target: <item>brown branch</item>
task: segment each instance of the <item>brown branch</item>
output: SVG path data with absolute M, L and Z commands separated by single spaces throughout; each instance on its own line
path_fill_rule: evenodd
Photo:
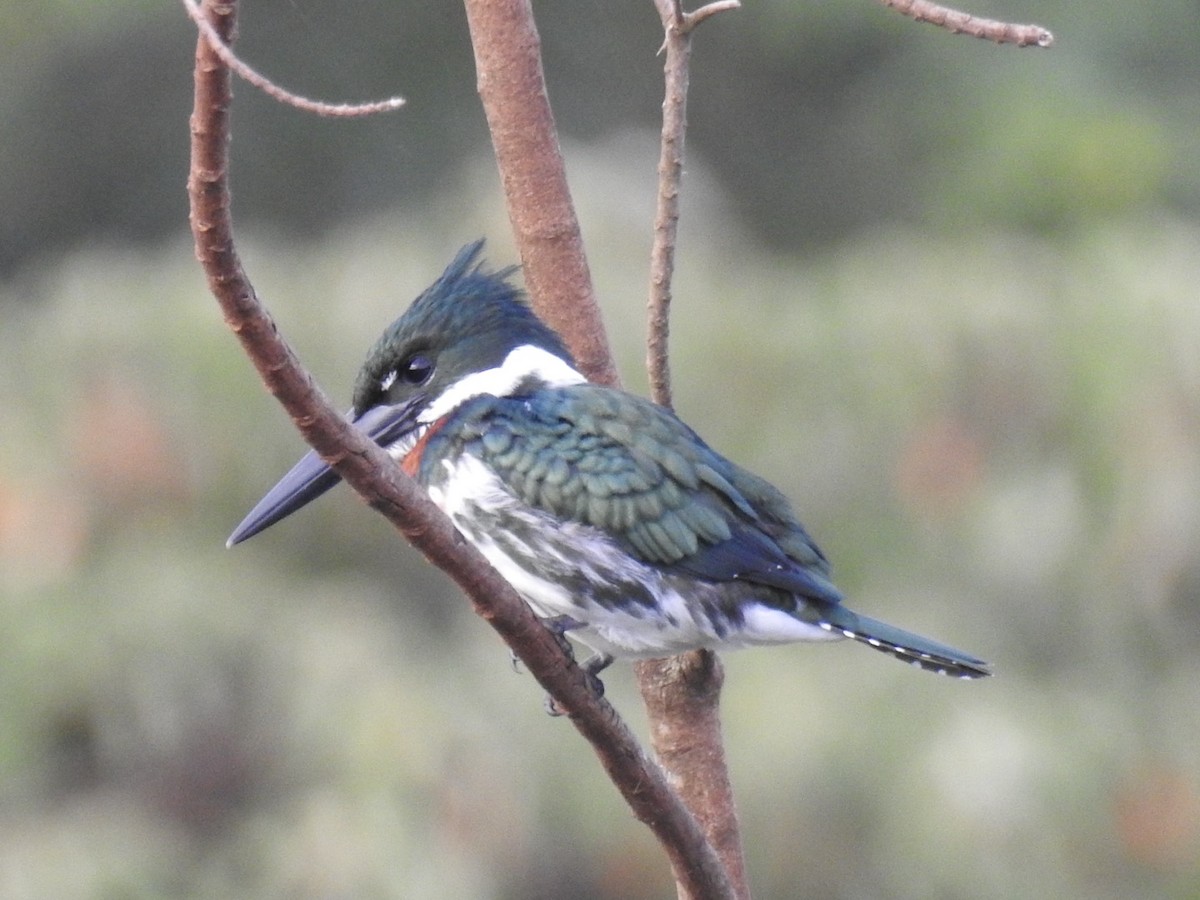
M 656 0 L 665 33 L 663 49 L 665 53 L 663 116 L 658 167 L 658 188 L 649 274 L 647 349 L 647 369 L 651 398 L 658 404 L 670 408 L 672 404 L 669 358 L 669 323 L 672 279 L 678 226 L 680 186 L 682 179 L 690 53 L 691 49 L 690 30 L 684 28 L 684 14 L 679 0 Z
M 544 82 L 539 37 L 528 0 L 464 0 L 475 57 L 477 86 L 487 119 L 528 292 L 538 314 L 567 341 L 582 372 L 592 381 L 610 385 L 620 384 L 592 287 L 577 218 L 568 188 L 555 125 Z
M 1012 44 L 1022 46 L 1050 47 L 1054 41 L 1053 33 L 1041 26 L 1016 24 L 972 16 L 928 0 L 880 0 L 883 4 L 919 22 L 928 22 L 954 33 L 960 33 L 1002 44 Z
M 566 340 L 584 373 L 592 380 L 616 386 L 619 382 L 591 285 L 541 66 L 540 42 L 528 0 L 465 0 L 476 61 L 478 88 L 489 124 L 510 217 L 525 269 L 525 279 L 535 308 Z M 686 865 L 687 859 L 671 856 L 674 875 L 681 894 L 686 897 L 743 896 L 707 843 L 705 853 L 721 870 L 718 882 L 713 872 L 700 879 Z M 674 730 L 680 723 L 654 721 L 659 714 L 672 715 L 676 708 L 666 703 L 647 706 L 654 733 Z M 637 675 L 645 693 L 648 689 L 639 666 Z
M 740 8 L 740 0 L 715 0 L 698 9 L 682 14 L 683 25 L 689 31 L 706 19 L 720 12 L 731 11 Z
M 593 295 L 542 71 L 539 39 L 528 0 L 465 0 L 476 60 L 478 87 L 491 132 L 513 229 L 524 261 L 526 281 L 533 303 L 541 315 L 563 335 L 585 374 L 592 380 L 616 386 L 619 382 Z M 669 733 L 688 728 L 687 720 L 655 721 L 659 715 L 674 716 L 680 707 L 664 701 L 670 693 L 646 680 L 641 663 L 636 669 L 644 697 L 648 691 L 662 691 L 662 700 L 646 700 L 653 733 Z M 701 884 L 673 858 L 672 865 L 681 896 L 696 898 L 713 896 L 713 887 Z M 721 895 L 744 896 L 739 854 L 736 881 L 725 873 L 733 871 L 725 858 L 720 887 Z
M 717 654 L 701 649 L 668 659 L 642 661 L 635 665 L 639 687 L 648 711 L 654 752 L 722 860 L 734 889 L 740 898 L 749 898 L 736 806 L 726 762 L 718 707 L 724 672 Z M 680 0 L 655 0 L 664 29 L 664 95 L 654 235 L 651 253 L 648 310 L 647 364 L 652 400 L 666 407 L 672 406 L 669 360 L 669 319 L 686 134 L 686 114 L 692 34 L 695 26 L 717 12 L 738 8 L 738 0 L 719 0 L 693 12 L 684 12 Z M 676 887 L 681 900 L 693 897 L 682 883 Z
M 639 687 L 647 708 L 651 731 L 650 738 L 656 757 L 669 774 L 670 781 L 699 823 L 724 866 L 738 900 L 750 899 L 734 791 L 728 774 L 719 709 L 720 693 L 725 676 L 719 655 L 707 650 L 697 650 L 667 659 L 641 661 L 635 664 Z M 698 900 L 702 895 L 695 895 L 681 882 L 677 887 L 679 900 Z
M 194 107 L 191 120 L 192 158 L 188 186 L 196 253 L 226 319 L 267 386 L 288 412 L 303 436 L 356 492 L 391 521 L 429 560 L 449 574 L 470 597 L 477 613 L 496 629 L 587 740 L 637 817 L 649 826 L 665 848 L 676 873 L 698 897 L 733 897 L 725 872 L 691 815 L 671 790 L 661 770 L 646 755 L 610 705 L 592 692 L 587 679 L 515 592 L 383 450 L 347 423 L 318 389 L 277 330 L 269 313 L 261 304 L 241 264 L 234 242 L 228 185 L 231 89 L 230 69 L 203 31 L 197 42 Z M 222 46 L 233 38 L 237 5 L 235 0 L 205 0 L 204 11 Z
M 667 408 L 672 406 L 669 360 L 669 318 L 671 298 L 671 280 L 673 276 L 686 129 L 686 104 L 690 73 L 691 35 L 696 26 L 716 13 L 740 8 L 740 0 L 717 0 L 692 12 L 684 12 L 680 0 L 655 0 L 665 32 L 663 48 L 665 52 L 663 117 L 658 168 L 658 191 L 650 265 L 648 309 L 647 366 L 651 398 Z
M 288 91 L 261 74 L 237 57 L 203 14 L 199 0 L 181 0 L 189 16 L 197 27 L 207 38 L 215 54 L 233 71 L 246 81 L 280 102 L 308 112 L 331 117 L 361 117 L 394 110 L 404 105 L 406 100 L 397 96 L 385 100 L 358 104 L 333 104 L 303 97 Z

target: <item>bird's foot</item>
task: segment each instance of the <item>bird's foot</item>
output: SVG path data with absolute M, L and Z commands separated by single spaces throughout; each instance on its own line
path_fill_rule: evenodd
M 604 696 L 605 690 L 603 683 L 598 675 L 613 663 L 614 658 L 611 654 L 603 653 L 598 653 L 585 660 L 581 667 L 587 677 L 590 686 L 593 692 L 598 698 Z
M 573 646 L 566 637 L 566 632 L 585 627 L 587 623 L 582 622 L 567 615 L 560 615 L 539 620 L 543 625 L 555 638 L 560 647 L 567 656 L 574 660 L 575 658 Z M 521 660 L 514 651 L 510 650 L 510 661 L 513 669 L 517 674 L 521 673 Z
M 588 686 L 597 698 L 603 697 L 605 693 L 605 687 L 598 674 L 611 665 L 614 660 L 612 655 L 604 653 L 597 653 L 583 662 L 580 666 L 587 680 Z M 548 715 L 556 717 L 564 714 L 565 710 L 561 709 L 553 697 L 547 693 L 543 704 Z
M 573 660 L 575 659 L 573 646 L 567 638 L 567 632 L 584 628 L 588 624 L 565 614 L 547 618 L 541 620 L 543 625 L 556 639 L 565 654 Z

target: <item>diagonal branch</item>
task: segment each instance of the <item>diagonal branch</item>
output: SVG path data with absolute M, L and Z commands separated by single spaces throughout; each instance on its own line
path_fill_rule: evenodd
M 200 31 L 206 36 L 214 53 L 233 71 L 249 83 L 280 102 L 302 110 L 330 117 L 361 117 L 394 110 L 404 105 L 405 100 L 398 96 L 379 101 L 356 104 L 332 104 L 322 101 L 314 100 L 289 92 L 255 70 L 235 55 L 204 15 L 199 0 L 181 0 L 186 12 Z M 231 42 L 237 35 L 230 35 Z
M 1010 23 L 972 16 L 929 0 L 880 0 L 883 4 L 916 21 L 932 23 L 953 33 L 959 33 L 1004 44 L 1020 46 L 1050 47 L 1054 41 L 1053 33 L 1041 26 Z
M 588 741 L 637 817 L 651 828 L 664 847 L 677 874 L 698 897 L 733 897 L 724 871 L 693 819 L 609 704 L 594 695 L 584 675 L 514 591 L 384 451 L 346 422 L 304 371 L 257 296 L 243 268 L 234 243 L 228 182 L 231 92 L 230 70 L 210 40 L 202 31 L 196 49 L 194 106 L 191 119 L 192 157 L 188 186 L 196 254 L 227 321 L 268 387 L 285 408 L 304 437 L 357 493 L 392 522 L 429 560 L 449 574 L 469 596 L 477 612 L 496 629 Z M 228 44 L 235 30 L 236 0 L 206 0 L 203 9 L 221 44 Z

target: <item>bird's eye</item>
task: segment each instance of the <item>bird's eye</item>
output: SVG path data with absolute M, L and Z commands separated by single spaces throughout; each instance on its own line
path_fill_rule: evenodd
M 397 372 L 399 380 L 411 385 L 421 385 L 427 382 L 434 372 L 434 361 L 429 357 L 418 353 L 401 364 Z

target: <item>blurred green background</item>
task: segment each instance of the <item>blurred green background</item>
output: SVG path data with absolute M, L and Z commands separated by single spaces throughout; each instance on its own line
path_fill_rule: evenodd
M 713 445 L 781 485 L 830 556 L 853 606 L 972 651 L 995 663 L 996 678 L 968 685 L 923 675 L 855 645 L 782 648 L 726 655 L 725 726 L 753 884 L 759 898 L 1200 897 L 1200 220 L 1200 34 L 1194 2 L 973 2 L 971 12 L 1047 25 L 1059 38 L 1053 51 L 1006 49 L 912 23 L 867 0 L 748 0 L 744 9 L 704 25 L 696 44 L 673 347 L 678 409 Z M 230 528 L 304 449 L 223 326 L 190 251 L 184 194 L 193 30 L 176 4 L 142 0 L 24 3 L 0 1 L 0 424 L 0 896 L 7 898 L 661 898 L 674 892 L 650 832 L 632 819 L 569 724 L 543 715 L 541 691 L 443 578 L 344 490 L 233 552 L 222 547 Z M 249 273 L 326 389 L 344 401 L 367 346 L 465 241 L 487 234 L 496 265 L 514 261 L 457 4 L 247 0 L 240 51 L 286 87 L 336 101 L 405 94 L 407 110 L 364 122 L 327 122 L 283 108 L 240 85 L 235 106 L 235 205 Z M 596 280 L 627 385 L 642 391 L 642 322 L 661 88 L 658 23 L 650 2 L 538 4 L 550 83 Z M 605 677 L 614 703 L 644 729 L 628 665 Z

